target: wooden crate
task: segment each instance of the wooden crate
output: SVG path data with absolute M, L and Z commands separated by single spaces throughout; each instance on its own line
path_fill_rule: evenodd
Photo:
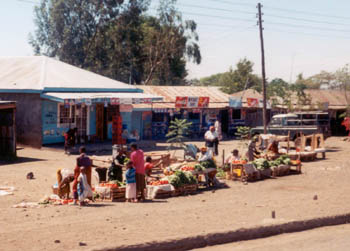
M 124 187 L 120 188 L 111 188 L 111 196 L 110 196 L 112 201 L 125 201 L 125 196 L 126 188 Z
M 168 198 L 173 196 L 173 191 L 158 190 L 156 195 L 155 198 L 157 199 L 161 199 Z
M 173 196 L 178 196 L 191 194 L 195 194 L 197 192 L 198 188 L 198 184 L 195 184 L 191 185 L 186 185 L 175 189 L 174 193 L 173 191 Z

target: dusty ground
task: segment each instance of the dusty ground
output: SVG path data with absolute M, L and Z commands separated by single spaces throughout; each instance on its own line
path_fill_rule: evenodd
M 11 206 L 23 201 L 38 201 L 46 194 L 51 194 L 51 186 L 55 181 L 57 167 L 73 167 L 76 156 L 67 156 L 60 152 L 52 150 L 38 150 L 27 148 L 18 151 L 20 163 L 0 165 L 0 186 L 16 186 L 15 195 L 0 197 L 0 250 L 86 250 L 163 240 L 172 239 L 267 224 L 278 223 L 339 214 L 349 213 L 350 193 L 349 194 L 350 166 L 349 161 L 350 143 L 344 142 L 339 138 L 330 138 L 325 142 L 328 148 L 327 159 L 303 164 L 303 175 L 293 175 L 251 183 L 245 185 L 239 182 L 227 182 L 230 188 L 204 192 L 193 196 L 179 197 L 137 204 L 117 203 L 97 203 L 85 208 L 70 206 L 51 206 L 35 209 L 16 209 Z M 238 141 L 227 141 L 219 146 L 227 151 L 238 144 Z M 35 176 L 35 180 L 26 180 L 26 174 L 31 171 Z M 271 210 L 276 211 L 276 220 L 271 219 Z M 79 242 L 83 242 L 87 246 L 79 246 Z M 312 199 L 317 194 L 318 200 Z M 57 239 L 61 243 L 54 243 Z
M 342 225 L 330 227 L 318 228 L 313 230 L 294 233 L 279 235 L 268 238 L 245 241 L 218 246 L 214 246 L 195 250 L 198 251 L 213 251 L 217 250 L 224 251 L 232 251 L 230 250 L 239 251 L 284 251 L 294 250 L 303 251 L 330 251 L 328 250 L 337 251 L 349 250 L 350 242 L 349 236 L 350 234 L 350 224 Z

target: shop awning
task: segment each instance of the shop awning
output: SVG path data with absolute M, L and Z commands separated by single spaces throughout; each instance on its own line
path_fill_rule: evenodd
M 62 92 L 58 93 L 52 92 L 42 93 L 41 97 L 58 102 L 65 103 L 74 104 L 85 103 L 89 104 L 94 103 L 104 103 L 106 102 L 112 104 L 136 104 L 151 103 L 157 101 L 162 101 L 164 97 L 149 94 L 139 93 L 111 93 L 113 92 L 108 93 L 90 92 L 78 92 L 70 93 Z

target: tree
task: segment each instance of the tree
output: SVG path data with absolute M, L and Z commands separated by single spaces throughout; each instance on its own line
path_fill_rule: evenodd
M 170 122 L 169 131 L 166 135 L 167 139 L 168 137 L 167 143 L 171 143 L 170 144 L 169 148 L 172 148 L 174 146 L 185 148 L 184 140 L 185 140 L 187 134 L 188 134 L 190 126 L 192 125 L 192 122 L 187 122 L 187 120 L 185 119 L 180 119 L 174 118 L 176 119 Z
M 239 61 L 236 65 L 236 69 L 234 71 L 231 67 L 230 70 L 224 74 L 222 74 L 219 80 L 219 85 L 222 86 L 222 90 L 227 93 L 230 94 L 241 91 L 245 89 L 253 88 L 258 91 L 261 91 L 261 81 L 259 77 L 253 73 L 253 68 L 254 64 L 250 61 L 245 58 Z
M 186 62 L 183 56 L 186 56 L 188 60 L 192 60 L 195 64 L 200 64 L 201 60 L 201 56 L 198 43 L 197 45 L 198 35 L 196 32 L 197 24 L 192 20 L 183 21 L 181 14 L 176 10 L 175 6 L 176 0 L 161 0 L 159 10 L 159 18 L 148 17 L 143 27 L 145 40 L 144 38 L 143 44 L 144 52 L 147 63 L 145 69 L 145 84 L 180 84 L 181 80 L 185 78 L 187 74 L 186 67 Z
M 73 65 L 125 82 L 146 83 L 174 84 L 182 82 L 186 76 L 186 58 L 199 63 L 201 59 L 199 47 L 197 43 L 196 25 L 195 21 L 182 21 L 181 16 L 175 9 L 174 5 L 176 1 L 172 0 L 163 1 L 159 13 L 159 17 L 153 17 L 146 14 L 150 0 L 93 0 L 89 1 L 77 0 L 41 0 L 40 6 L 35 8 L 35 22 L 36 28 L 34 34 L 30 34 L 29 41 L 36 54 L 54 57 Z

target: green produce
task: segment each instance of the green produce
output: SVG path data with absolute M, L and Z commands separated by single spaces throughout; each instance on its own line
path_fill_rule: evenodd
M 258 169 L 263 170 L 268 169 L 270 167 L 269 163 L 266 159 L 262 158 L 258 159 L 257 159 L 252 162 L 254 166 Z
M 191 172 L 185 172 L 185 174 L 189 183 L 187 184 L 197 184 L 197 180 L 193 175 Z
M 202 161 L 201 160 L 200 165 L 207 169 L 212 168 L 217 168 L 215 163 L 212 159 L 208 159 L 210 160 Z
M 180 187 L 181 186 L 181 182 L 179 177 L 174 174 L 170 176 L 169 175 L 168 179 L 171 185 L 172 185 L 176 188 Z
M 196 171 L 201 172 L 199 171 L 204 171 L 205 170 L 205 166 L 204 168 L 201 164 L 196 164 L 194 168 L 195 168 Z
M 126 165 L 130 160 L 130 159 L 126 157 L 124 160 L 124 163 L 122 164 Z

